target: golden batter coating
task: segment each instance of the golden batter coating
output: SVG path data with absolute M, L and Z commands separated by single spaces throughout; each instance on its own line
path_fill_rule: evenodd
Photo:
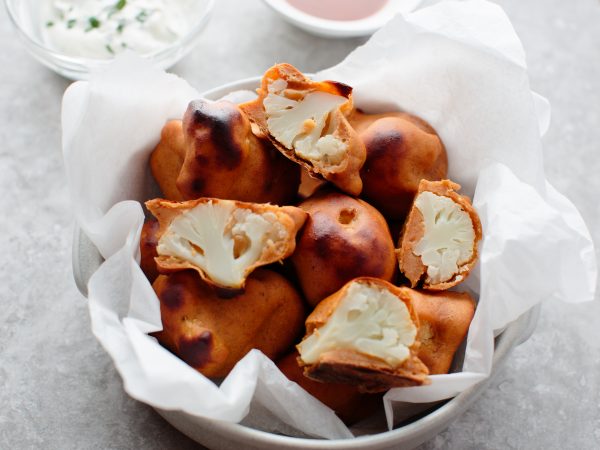
M 482 236 L 481 222 L 469 199 L 455 192 L 460 189 L 459 185 L 448 180 L 433 182 L 422 180 L 402 233 L 399 244 L 400 248 L 396 251 L 400 269 L 410 282 L 412 287 L 421 286 L 426 289 L 437 290 L 445 290 L 464 281 L 477 261 L 478 253 L 478 244 Z
M 175 201 L 182 201 L 186 199 L 177 186 L 176 182 L 179 175 L 185 159 L 187 151 L 187 147 L 185 143 L 183 129 L 181 120 L 171 120 L 165 124 L 161 132 L 161 139 L 152 153 L 150 159 L 150 167 L 153 175 L 165 198 Z
M 163 330 L 154 335 L 158 340 L 184 361 L 207 377 L 224 378 L 239 360 L 251 349 L 258 349 L 271 359 L 276 359 L 289 350 L 301 331 L 304 312 L 302 300 L 292 285 L 282 276 L 269 270 L 259 269 L 248 278 L 244 292 L 233 294 L 205 284 L 194 271 L 184 271 L 158 277 L 153 285 L 160 302 Z
M 340 189 L 352 195 L 357 195 L 363 190 L 359 172 L 366 158 L 366 151 L 364 145 L 357 134 L 348 122 L 347 117 L 352 111 L 352 88 L 341 83 L 331 81 L 315 82 L 306 77 L 294 67 L 288 64 L 278 64 L 269 69 L 263 76 L 257 99 L 240 106 L 285 156 L 303 166 L 313 175 L 322 177 L 336 185 Z
M 415 311 L 419 318 L 420 323 L 418 335 L 420 345 L 417 356 L 428 368 L 431 375 L 448 373 L 456 352 L 468 333 L 469 327 L 475 312 L 475 302 L 469 294 L 449 291 L 434 292 L 410 290 L 412 303 Z
M 310 216 L 299 235 L 296 250 L 291 258 L 302 289 L 309 304 L 313 306 L 342 287 L 349 281 L 359 276 L 369 276 L 391 281 L 395 273 L 397 264 L 394 249 L 394 244 L 386 221 L 377 210 L 365 202 L 338 192 L 324 189 L 298 205 Z
M 193 268 L 207 282 L 225 288 L 242 290 L 247 276 L 257 267 L 283 260 L 292 254 L 296 246 L 295 235 L 305 222 L 307 214 L 299 208 L 288 206 L 282 207 L 266 204 L 258 204 L 207 198 L 203 198 L 179 203 L 157 198 L 146 202 L 147 209 L 158 219 L 159 225 L 156 263 L 160 271 L 165 273 Z
M 361 178 L 363 182 L 362 196 L 382 212 L 389 220 L 404 220 L 416 195 L 421 179 L 432 180 L 440 180 L 446 177 L 448 165 L 446 150 L 440 138 L 432 127 L 425 121 L 415 116 L 404 113 L 365 114 L 355 110 L 349 119 L 365 145 L 367 153 L 367 159 L 361 170 Z

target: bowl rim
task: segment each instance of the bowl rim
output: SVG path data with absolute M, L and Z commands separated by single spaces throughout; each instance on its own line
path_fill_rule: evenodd
M 59 60 L 78 64 L 88 69 L 95 66 L 101 66 L 111 63 L 115 57 L 107 58 L 94 58 L 64 54 L 59 51 L 49 47 L 39 40 L 34 38 L 22 27 L 20 22 L 14 9 L 14 1 L 10 0 L 4 0 L 4 5 L 11 22 L 17 31 L 19 36 L 29 45 L 43 54 Z M 192 43 L 200 34 L 213 12 L 216 0 L 202 0 L 206 5 L 203 13 L 185 36 L 173 43 L 165 47 L 150 53 L 142 54 L 140 56 L 146 59 L 153 60 L 160 60 L 170 55 L 180 49 L 185 48 Z
M 334 450 L 362 448 L 375 445 L 398 444 L 412 440 L 422 442 L 443 430 L 463 413 L 489 385 L 497 374 L 499 368 L 506 360 L 511 351 L 529 338 L 535 329 L 542 305 L 538 304 L 507 325 L 496 337 L 491 372 L 489 376 L 454 397 L 437 402 L 427 409 L 423 416 L 411 422 L 384 432 L 347 439 L 330 440 L 321 438 L 304 438 L 280 435 L 238 424 L 188 414 L 180 410 L 166 410 L 154 407 L 159 414 L 181 432 L 198 442 L 196 438 L 179 426 L 182 420 L 210 424 L 210 428 L 222 435 L 233 436 L 260 445 L 276 445 L 280 448 L 330 449 Z M 74 227 L 72 254 L 73 277 L 79 290 L 87 299 L 87 281 L 103 262 L 103 258 L 93 243 L 76 223 Z M 201 97 L 211 100 L 216 100 L 236 90 L 251 90 L 258 87 L 262 76 L 255 76 L 237 80 L 217 86 L 202 93 Z

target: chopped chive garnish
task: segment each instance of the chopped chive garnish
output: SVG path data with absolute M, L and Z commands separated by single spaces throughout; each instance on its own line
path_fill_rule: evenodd
M 117 26 L 116 30 L 118 33 L 122 33 L 124 29 L 125 25 L 125 21 L 120 21 L 119 25 Z
M 49 28 L 54 26 L 54 22 L 50 21 L 49 20 L 46 24 L 46 28 L 47 27 Z
M 147 10 L 143 9 L 136 15 L 135 19 L 139 22 L 142 23 L 143 23 L 148 19 L 149 15 Z
M 67 21 L 67 27 L 68 29 L 72 29 L 76 24 L 76 19 L 71 19 Z
M 124 42 L 122 42 L 121 45 L 122 48 L 126 48 L 129 46 Z
M 89 24 L 88 28 L 84 31 L 88 32 L 92 30 L 92 29 L 99 28 L 101 24 L 101 22 L 95 17 L 90 17 L 88 20 Z
M 108 14 L 108 17 L 111 18 L 112 16 L 120 11 L 126 6 L 127 2 L 126 0 L 120 0 L 115 4 L 114 4 Z
M 105 47 L 108 52 L 114 55 L 115 53 L 111 46 L 108 44 L 107 43 Z

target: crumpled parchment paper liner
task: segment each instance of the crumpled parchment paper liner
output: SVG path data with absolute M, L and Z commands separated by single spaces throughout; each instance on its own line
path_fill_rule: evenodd
M 317 74 L 317 78 L 338 80 L 354 86 L 356 105 L 367 111 L 404 110 L 425 118 L 440 133 L 449 153 L 449 177 L 463 185 L 463 192 L 472 195 L 484 227 L 480 264 L 462 287 L 480 296 L 478 307 L 468 335 L 462 373 L 432 376 L 432 385 L 392 390 L 384 398 L 389 427 L 394 423 L 392 401 L 424 403 L 451 397 L 487 377 L 491 369 L 494 334 L 534 305 L 549 297 L 575 302 L 593 300 L 596 280 L 596 264 L 590 235 L 575 207 L 544 180 L 540 135 L 549 127 L 549 104 L 529 88 L 523 49 L 508 19 L 498 6 L 481 0 L 443 2 L 408 15 L 396 17 L 339 65 Z M 252 403 L 253 416 L 245 421 L 257 424 L 268 420 L 271 431 L 295 429 L 308 435 L 330 438 L 350 438 L 352 434 L 333 412 L 285 378 L 271 361 L 253 349 L 218 387 L 163 348 L 147 333 L 161 329 L 158 299 L 137 264 L 139 236 L 144 216 L 139 202 L 156 195 L 146 162 L 166 120 L 181 117 L 189 101 L 200 95 L 183 80 L 160 71 L 132 55 L 125 55 L 89 82 L 77 82 L 66 91 L 63 107 L 63 143 L 66 171 L 78 223 L 107 260 L 89 281 L 89 303 L 93 332 L 111 356 L 130 396 L 156 407 L 181 410 L 194 415 L 237 423 L 246 417 Z

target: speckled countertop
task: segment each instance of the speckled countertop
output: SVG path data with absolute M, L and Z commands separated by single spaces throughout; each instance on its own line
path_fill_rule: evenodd
M 0 449 L 42 448 L 55 449 L 109 448 L 128 449 L 198 448 L 195 444 L 167 424 L 152 409 L 127 397 L 111 361 L 91 334 L 85 300 L 78 292 L 71 276 L 72 221 L 61 156 L 59 114 L 62 93 L 69 83 L 38 64 L 25 52 L 2 9 L 0 18 L 0 197 L 2 203 L 0 250 L 2 280 L 0 290 Z M 543 309 L 537 330 L 531 339 L 516 350 L 495 381 L 471 409 L 444 432 L 420 448 L 465 449 L 531 448 L 584 449 L 600 448 L 600 302 L 575 306 L 549 302 Z M 532 89 L 548 97 L 553 106 L 552 125 L 544 140 L 547 178 L 579 207 L 596 242 L 600 242 L 600 0 L 561 1 L 557 0 L 505 0 L 499 2 L 507 10 L 527 50 Z M 172 69 L 202 91 L 229 81 L 259 74 L 275 61 L 287 61 L 308 72 L 334 65 L 363 40 L 327 40 L 313 37 L 282 22 L 259 1 L 219 0 L 212 20 L 196 50 Z

